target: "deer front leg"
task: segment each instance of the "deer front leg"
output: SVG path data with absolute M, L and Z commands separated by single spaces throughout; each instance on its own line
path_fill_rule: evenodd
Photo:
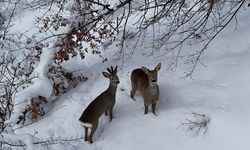
M 107 110 L 109 110 L 110 122 L 112 121 L 113 117 L 113 106 L 109 109 Z
M 152 111 L 154 115 L 156 115 L 155 111 L 156 105 L 155 101 L 153 104 L 152 102 Z

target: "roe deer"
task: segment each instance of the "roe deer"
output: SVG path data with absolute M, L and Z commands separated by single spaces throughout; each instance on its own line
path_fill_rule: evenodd
M 134 100 L 134 95 L 137 89 L 138 89 L 144 100 L 144 108 L 145 106 L 144 114 L 147 114 L 148 112 L 148 106 L 151 105 L 152 105 L 152 111 L 156 116 L 155 109 L 156 105 L 159 98 L 159 88 L 157 84 L 157 74 L 161 67 L 161 63 L 159 63 L 155 68 L 154 70 L 150 70 L 145 67 L 139 68 L 132 71 L 131 76 L 131 82 L 132 86 L 131 95 L 130 95 L 133 100 Z
M 113 114 L 113 108 L 115 104 L 116 98 L 117 85 L 119 84 L 119 79 L 117 75 L 117 65 L 114 70 L 112 66 L 110 67 L 112 68 L 107 68 L 107 71 L 109 72 L 102 72 L 103 75 L 110 80 L 110 82 L 109 87 L 92 101 L 87 107 L 84 111 L 79 119 L 79 120 L 83 125 L 85 129 L 85 141 L 90 141 L 88 142 L 93 143 L 92 137 L 95 132 L 97 128 L 99 119 L 102 115 L 104 112 L 106 116 L 107 115 L 109 114 L 110 118 L 110 122 L 111 122 L 113 117 L 112 112 Z M 88 134 L 88 130 L 90 127 L 91 131 L 89 135 Z

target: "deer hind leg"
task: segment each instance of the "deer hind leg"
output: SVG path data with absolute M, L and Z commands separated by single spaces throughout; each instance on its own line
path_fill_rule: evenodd
M 88 141 L 88 127 L 84 127 L 85 129 L 85 141 Z
M 109 115 L 108 114 L 108 110 L 109 112 L 108 107 L 105 112 L 105 116 Z
M 97 121 L 93 123 L 92 124 L 91 130 L 88 141 L 91 143 L 93 143 L 93 140 L 92 139 L 94 134 L 96 130 L 98 125 L 98 121 Z
M 131 91 L 130 96 L 133 100 L 135 100 L 134 97 L 135 91 L 136 93 L 136 87 L 137 89 L 135 82 L 134 84 L 132 80 L 131 82 L 133 83 L 131 83 L 132 87 Z

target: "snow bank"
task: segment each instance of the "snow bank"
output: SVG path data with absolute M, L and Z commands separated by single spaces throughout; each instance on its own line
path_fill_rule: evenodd
M 17 147 L 21 147 L 25 146 L 25 149 L 28 150 L 34 150 L 35 148 L 33 143 L 34 139 L 34 137 L 32 135 L 28 134 L 20 134 L 20 135 L 12 133 L 13 134 L 9 133 L 7 134 L 3 133 L 2 135 L 2 139 L 4 139 L 8 144 L 17 145 Z
M 15 99 L 15 106 L 13 110 L 13 113 L 10 119 L 11 120 L 6 121 L 6 123 L 11 123 L 16 122 L 18 118 L 24 110 L 29 103 L 31 98 L 39 96 L 43 96 L 43 97 L 47 98 L 51 96 L 53 90 L 53 86 L 52 82 L 48 79 L 47 74 L 48 68 L 53 56 L 53 49 L 47 48 L 48 49 L 44 49 L 41 55 L 39 64 L 38 65 L 34 71 L 35 78 L 33 79 L 32 80 L 32 84 L 28 87 L 22 91 L 16 94 Z

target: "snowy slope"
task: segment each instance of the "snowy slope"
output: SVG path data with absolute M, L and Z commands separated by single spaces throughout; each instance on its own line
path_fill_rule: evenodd
M 75 62 L 78 64 L 73 67 L 74 64 L 67 64 L 68 69 L 83 69 L 89 80 L 73 89 L 55 102 L 53 107 L 55 111 L 43 119 L 31 125 L 16 130 L 17 133 L 29 133 L 43 139 L 63 137 L 75 138 L 74 137 L 84 136 L 84 129 L 79 123 L 78 119 L 83 111 L 94 98 L 107 88 L 108 84 L 107 79 L 102 76 L 101 72 L 107 67 L 111 65 L 119 65 L 118 75 L 120 79 L 120 83 L 118 88 L 116 104 L 114 108 L 114 118 L 110 124 L 107 117 L 101 117 L 98 129 L 93 138 L 94 142 L 92 145 L 81 140 L 72 142 L 71 145 L 67 144 L 59 144 L 51 145 L 50 148 L 54 150 L 59 150 L 66 147 L 66 149 L 99 150 L 130 150 L 134 149 L 141 150 L 149 150 L 153 149 L 162 150 L 194 150 L 198 149 L 207 150 L 248 150 L 250 146 L 249 140 L 250 136 L 250 121 L 249 117 L 250 111 L 249 107 L 250 72 L 249 68 L 250 64 L 250 30 L 247 30 L 249 23 L 248 16 L 249 10 L 242 14 L 238 19 L 238 30 L 232 31 L 233 23 L 214 41 L 203 58 L 203 62 L 207 67 L 198 66 L 198 67 L 193 75 L 193 79 L 183 78 L 183 66 L 180 66 L 173 72 L 168 69 L 168 62 L 167 57 L 158 57 L 142 55 L 139 49 L 132 57 L 126 57 L 123 65 L 121 65 L 121 61 L 117 59 L 111 59 L 106 63 L 101 63 L 99 59 L 91 56 L 82 62 Z M 157 109 L 157 117 L 151 113 L 144 115 L 143 101 L 140 95 L 136 95 L 136 102 L 129 97 L 130 89 L 130 75 L 132 70 L 143 65 L 149 68 L 155 67 L 160 62 L 162 62 L 162 67 L 159 73 L 159 85 L 161 93 Z M 204 113 L 209 116 L 211 120 L 208 126 L 208 131 L 206 135 L 195 136 L 184 128 L 177 128 L 180 124 L 180 122 L 185 120 L 190 112 Z M 38 147 L 41 149 L 46 149 L 46 147 Z M 142 45 L 141 49 L 145 49 Z

